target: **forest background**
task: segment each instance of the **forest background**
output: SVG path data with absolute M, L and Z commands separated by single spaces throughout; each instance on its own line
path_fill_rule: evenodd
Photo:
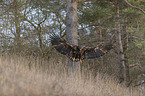
M 92 46 L 96 46 L 105 42 L 109 41 L 112 35 L 116 35 L 115 36 L 116 43 L 114 44 L 115 48 L 106 55 L 98 59 L 85 60 L 80 64 L 81 70 L 91 71 L 93 76 L 96 77 L 99 71 L 103 75 L 113 76 L 118 79 L 120 83 L 124 82 L 127 87 L 138 87 L 142 90 L 144 90 L 145 84 L 145 21 L 145 1 L 141 0 L 80 0 L 77 5 L 77 19 L 78 21 L 76 25 L 77 29 L 77 35 L 78 45 Z M 60 54 L 53 49 L 50 43 L 49 36 L 50 34 L 55 33 L 59 34 L 63 38 L 67 38 L 66 35 L 68 34 L 66 29 L 68 23 L 66 19 L 67 19 L 67 0 L 0 0 L 0 11 L 1 9 L 0 18 L 0 54 L 3 56 L 15 55 L 25 57 L 27 58 L 31 56 L 37 60 L 38 60 L 39 66 L 43 66 L 43 60 L 56 62 L 52 64 L 61 62 L 62 66 L 66 66 L 68 62 L 66 57 Z M 77 1 L 73 0 L 71 1 Z M 52 59 L 58 59 L 56 60 Z M 28 66 L 31 67 L 31 65 Z

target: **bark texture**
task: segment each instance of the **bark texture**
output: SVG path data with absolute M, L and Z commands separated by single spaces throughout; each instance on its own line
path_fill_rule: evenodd
M 66 31 L 66 39 L 68 43 L 78 45 L 78 37 L 77 39 L 78 35 L 78 31 L 77 33 L 78 25 L 78 21 L 77 10 L 78 0 L 67 0 L 67 11 L 66 24 L 66 28 L 67 26 Z M 80 63 L 78 62 L 74 62 L 68 59 L 68 70 L 74 72 L 74 71 L 79 70 Z

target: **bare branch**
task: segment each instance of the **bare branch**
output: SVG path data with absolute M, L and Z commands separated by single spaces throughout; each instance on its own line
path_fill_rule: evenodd
M 145 82 L 141 82 L 141 83 L 134 85 L 133 87 L 139 86 L 145 84 Z
M 116 8 L 117 6 L 117 4 L 115 2 L 103 1 L 109 4 L 111 4 L 115 6 Z
M 41 23 L 45 22 L 46 18 L 47 20 L 47 14 L 44 19 L 45 20 L 43 20 L 37 25 L 43 24 Z
M 86 2 L 91 1 L 93 0 L 78 0 L 78 2 Z
M 56 12 L 52 12 L 57 16 L 55 17 L 60 18 L 61 21 L 65 24 L 66 23 L 62 16 L 61 16 L 59 12 L 55 11 Z
M 34 24 L 29 20 L 26 18 L 23 19 L 28 22 L 37 30 L 39 29 L 34 25 L 36 24 Z
M 137 63 L 136 64 L 132 64 L 128 66 L 131 68 L 133 68 L 137 66 L 138 68 L 139 66 L 140 71 L 144 72 L 143 68 L 142 68 L 141 64 Z
M 139 0 L 138 1 L 145 3 L 145 1 Z
M 145 41 L 145 39 L 139 37 L 133 36 L 129 36 L 130 39 L 131 37 L 142 41 Z
M 127 4 L 128 5 L 134 8 L 138 9 L 144 13 L 145 15 L 145 11 L 142 9 L 138 7 L 132 5 L 126 0 L 124 0 Z

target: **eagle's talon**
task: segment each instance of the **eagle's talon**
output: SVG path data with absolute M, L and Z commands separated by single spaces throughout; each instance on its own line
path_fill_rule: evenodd
M 73 61 L 75 61 L 75 58 L 73 58 Z
M 82 63 L 82 60 L 80 58 L 80 63 Z

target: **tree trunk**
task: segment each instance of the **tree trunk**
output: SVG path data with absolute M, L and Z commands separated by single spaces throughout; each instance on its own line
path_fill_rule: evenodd
M 77 40 L 78 33 L 77 32 L 78 24 L 77 9 L 77 4 L 78 4 L 77 0 L 67 0 L 67 10 L 66 25 L 66 39 L 68 43 L 78 45 L 78 38 Z M 79 70 L 80 66 L 80 63 L 78 62 L 74 62 L 70 60 L 68 60 L 68 70 L 73 72 L 77 70 Z
M 122 39 L 123 46 L 124 56 L 125 70 L 126 76 L 125 81 L 127 86 L 130 86 L 128 85 L 130 82 L 130 73 L 128 61 L 128 57 L 126 53 L 125 53 L 128 49 L 128 34 L 126 30 L 126 23 L 125 25 L 126 20 L 123 18 L 122 22 L 124 23 L 121 25 L 122 29 L 122 33 L 123 41 Z
M 18 13 L 18 7 L 17 0 L 14 0 L 13 7 L 14 5 L 14 18 L 15 26 L 16 30 L 15 35 L 16 49 L 17 52 L 21 51 L 20 50 L 21 43 L 20 32 L 20 23 Z
M 125 52 L 127 49 L 128 51 L 127 44 L 128 44 L 127 35 L 125 21 L 126 20 L 122 17 L 120 17 L 120 10 L 119 5 L 115 8 L 117 9 L 117 13 L 116 28 L 117 28 L 116 32 L 117 38 L 116 37 L 119 49 L 118 55 L 119 59 L 118 63 L 119 65 L 120 71 L 119 75 L 120 79 L 120 83 L 122 83 L 126 85 L 127 87 L 130 81 L 129 70 L 129 66 L 127 60 L 127 56 Z M 124 7 L 124 1 L 122 1 L 122 6 L 120 7 Z M 122 24 L 120 23 L 121 21 L 122 23 Z
M 41 26 L 39 25 L 38 24 L 37 36 L 38 34 L 39 45 L 39 49 L 40 53 L 39 51 L 40 57 L 44 55 L 43 49 L 42 36 Z
M 119 13 L 120 9 L 119 11 L 119 6 L 116 7 L 117 14 L 116 21 L 115 20 L 116 26 L 116 30 L 117 28 L 116 33 L 116 38 L 117 44 L 119 48 L 118 53 L 118 57 L 119 61 L 118 59 L 119 70 L 120 68 L 119 73 L 119 77 L 120 83 L 126 83 L 124 82 L 126 78 L 125 65 L 124 58 L 123 49 L 122 38 L 122 34 L 120 28 L 121 30 L 120 25 L 120 21 L 119 17 L 120 19 Z

